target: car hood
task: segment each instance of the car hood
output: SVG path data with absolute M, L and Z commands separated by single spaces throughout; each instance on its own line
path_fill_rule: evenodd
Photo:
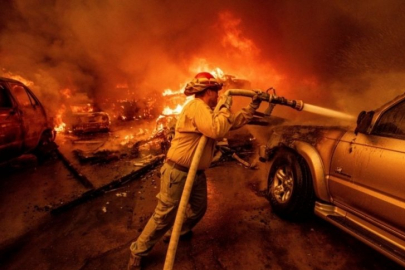
M 350 128 L 338 126 L 316 126 L 292 125 L 286 126 L 284 125 L 276 127 L 271 131 L 270 138 L 267 144 L 268 147 L 271 148 L 278 146 L 282 144 L 287 146 L 291 145 L 293 141 L 303 141 L 312 145 L 312 146 L 316 146 L 320 144 L 326 140 L 332 140 L 337 142 Z

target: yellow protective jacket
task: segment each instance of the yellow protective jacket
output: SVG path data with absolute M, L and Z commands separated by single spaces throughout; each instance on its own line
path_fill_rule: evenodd
M 205 102 L 198 98 L 196 98 L 184 106 L 176 125 L 175 131 L 175 135 L 171 143 L 171 146 L 167 154 L 167 158 L 180 165 L 189 168 L 200 139 L 204 134 L 208 139 L 199 164 L 198 170 L 206 169 L 210 166 L 214 153 L 216 141 L 225 137 L 229 130 L 239 128 L 248 122 L 253 116 L 254 110 L 249 106 L 243 109 L 236 114 L 232 114 L 226 107 L 222 107 L 218 112 L 214 112 Z

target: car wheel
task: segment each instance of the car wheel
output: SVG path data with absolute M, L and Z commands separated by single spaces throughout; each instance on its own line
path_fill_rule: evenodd
M 49 157 L 53 151 L 57 149 L 57 147 L 54 141 L 56 136 L 56 132 L 52 130 L 48 130 L 44 131 L 36 148 L 34 149 L 33 154 L 36 155 L 39 161 L 42 161 Z
M 268 195 L 273 211 L 281 217 L 290 220 L 299 220 L 312 215 L 314 207 L 314 202 L 315 200 L 312 180 L 308 166 L 302 157 L 290 151 L 284 150 L 280 150 L 275 156 L 271 166 L 268 181 Z

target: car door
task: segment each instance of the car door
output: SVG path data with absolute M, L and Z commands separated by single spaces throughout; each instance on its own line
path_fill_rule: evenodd
M 357 135 L 351 132 L 347 133 L 337 147 L 331 163 L 330 188 L 332 197 L 337 205 L 365 216 L 394 230 L 404 232 L 405 224 L 405 101 L 402 101 L 379 115 L 375 125 L 369 134 L 359 133 Z
M 46 124 L 46 118 L 45 114 L 41 105 L 38 101 L 29 90 L 29 89 L 19 83 L 11 82 L 9 83 L 10 91 L 19 104 L 19 114 L 21 115 L 24 135 L 24 146 L 25 150 L 30 150 L 36 147 L 38 143 Z
M 20 116 L 17 112 L 12 99 L 11 98 L 5 84 L 0 83 L 0 162 L 1 162 L 19 155 L 20 154 L 23 142 L 22 121 Z

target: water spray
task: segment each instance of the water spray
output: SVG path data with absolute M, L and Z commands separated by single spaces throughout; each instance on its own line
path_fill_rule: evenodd
M 337 111 L 321 107 L 309 104 L 305 104 L 305 105 L 303 108 L 303 110 L 309 112 L 326 116 L 331 117 L 337 118 L 350 120 L 354 120 L 356 117 L 352 115 Z

